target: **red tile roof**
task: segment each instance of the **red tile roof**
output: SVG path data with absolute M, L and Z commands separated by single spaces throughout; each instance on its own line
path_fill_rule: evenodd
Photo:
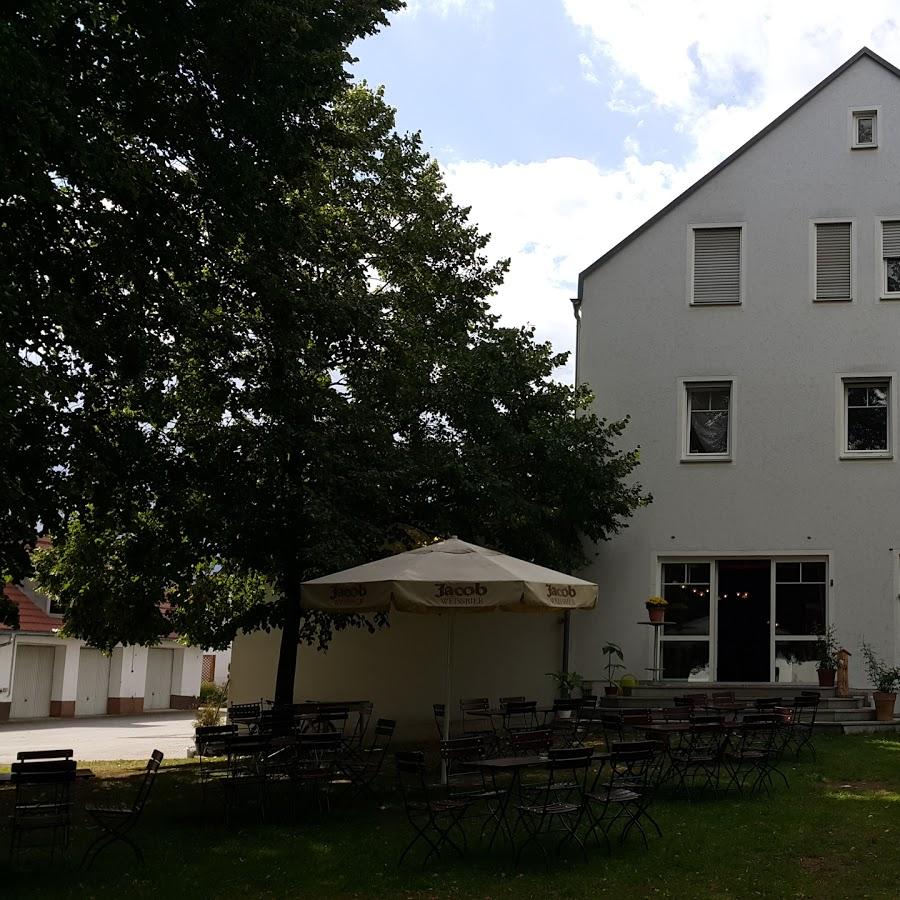
M 43 633 L 49 634 L 59 629 L 62 624 L 60 619 L 50 616 L 41 609 L 19 588 L 13 585 L 5 585 L 2 592 L 17 605 L 19 612 L 19 628 L 20 632 Z M 6 626 L 0 625 L 0 630 L 11 630 Z

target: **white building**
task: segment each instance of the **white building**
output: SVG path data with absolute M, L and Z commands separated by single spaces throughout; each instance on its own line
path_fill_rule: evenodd
M 200 681 L 202 653 L 201 648 L 184 646 L 173 639 L 163 640 L 158 647 L 117 646 L 109 656 L 87 646 L 83 641 L 58 637 L 63 617 L 53 610 L 47 598 L 26 585 L 22 587 L 6 586 L 3 591 L 19 607 L 20 627 L 16 630 L 0 627 L 0 722 L 10 719 L 116 714 L 133 714 L 156 709 L 188 709 L 196 707 Z
M 601 644 L 612 640 L 624 646 L 626 669 L 644 679 L 652 676 L 653 636 L 644 607 L 646 597 L 663 593 L 671 603 L 661 639 L 661 677 L 673 683 L 816 683 L 813 643 L 827 623 L 852 654 L 851 683 L 865 685 L 858 646 L 864 637 L 888 660 L 900 661 L 900 518 L 897 429 L 900 358 L 900 71 L 865 48 L 720 165 L 580 274 L 578 300 L 577 379 L 594 387 L 599 416 L 632 419 L 623 441 L 642 447 L 638 478 L 654 497 L 621 534 L 597 547 L 597 556 L 582 574 L 601 585 L 597 610 L 571 616 L 569 664 L 587 678 L 602 680 Z M 376 700 L 376 714 L 399 718 L 407 736 L 428 726 L 430 704 L 443 698 L 444 627 L 436 618 L 395 615 L 387 632 L 338 632 L 328 653 L 299 650 L 296 697 Z M 467 619 L 456 641 L 456 697 L 520 694 L 547 700 L 554 691 L 546 672 L 560 667 L 564 653 L 560 618 L 499 616 Z M 237 638 L 232 666 L 232 697 L 237 701 L 272 697 L 279 642 L 276 632 Z
M 602 640 L 622 642 L 629 667 L 647 677 L 653 642 L 641 601 L 659 593 L 671 602 L 661 638 L 662 678 L 698 682 L 816 682 L 814 640 L 828 623 L 853 656 L 850 681 L 865 685 L 858 646 L 864 637 L 889 661 L 900 659 L 897 403 L 900 350 L 900 70 L 864 48 L 753 139 L 580 274 L 578 300 L 577 379 L 595 388 L 597 414 L 613 419 L 632 416 L 626 440 L 641 445 L 640 480 L 653 495 L 653 504 L 635 515 L 628 529 L 606 545 L 583 575 L 600 582 L 602 603 L 589 626 L 572 629 L 572 665 L 594 674 Z

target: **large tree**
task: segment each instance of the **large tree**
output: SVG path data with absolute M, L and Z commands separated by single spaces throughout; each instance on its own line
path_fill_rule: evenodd
M 584 540 L 610 537 L 645 498 L 628 480 L 638 457 L 614 448 L 623 424 L 602 422 L 588 412 L 589 393 L 552 380 L 562 358 L 523 329 L 501 328 L 487 305 L 505 270 L 484 258 L 486 240 L 453 202 L 418 136 L 397 134 L 392 111 L 378 92 L 347 84 L 342 68 L 349 40 L 376 27 L 386 4 L 308 2 L 225 5 L 226 29 L 207 4 L 169 3 L 165 30 L 149 12 L 135 21 L 131 4 L 90 6 L 94 17 L 15 24 L 9 33 L 67 115 L 52 160 L 42 132 L 10 159 L 45 157 L 3 210 L 28 222 L 36 247 L 3 247 L 18 260 L 10 301 L 42 316 L 6 345 L 21 370 L 59 389 L 28 385 L 53 437 L 38 461 L 48 499 L 16 514 L 20 528 L 10 528 L 4 570 L 21 577 L 27 520 L 50 525 L 55 546 L 38 557 L 40 582 L 67 606 L 66 629 L 105 648 L 120 641 L 151 643 L 175 626 L 200 644 L 223 644 L 240 629 L 282 627 L 277 699 L 291 698 L 297 640 L 326 644 L 333 628 L 369 621 L 304 615 L 299 608 L 299 584 L 307 577 L 388 552 L 392 545 L 453 533 L 550 565 L 572 569 L 585 562 Z M 229 29 L 237 29 L 243 53 L 227 54 Z M 40 231 L 40 216 L 62 219 L 56 230 Z M 73 165 L 64 152 L 66 138 L 75 142 Z

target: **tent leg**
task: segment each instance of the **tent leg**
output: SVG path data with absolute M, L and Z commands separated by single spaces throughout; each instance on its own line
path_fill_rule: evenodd
M 448 612 L 447 635 L 447 654 L 445 684 L 445 711 L 443 725 L 443 740 L 448 740 L 450 735 L 450 722 L 452 713 L 451 696 L 451 680 L 453 649 L 454 625 L 455 616 L 452 612 Z M 448 774 L 446 761 L 442 760 L 441 771 L 441 783 L 446 786 L 448 782 Z

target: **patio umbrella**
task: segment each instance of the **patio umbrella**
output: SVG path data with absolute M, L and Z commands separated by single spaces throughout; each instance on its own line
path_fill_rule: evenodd
M 591 609 L 596 605 L 598 589 L 596 584 L 451 537 L 440 542 L 308 581 L 301 586 L 301 607 L 333 613 L 387 612 L 391 609 L 414 613 L 448 613 L 444 738 L 449 738 L 454 613 L 470 613 L 494 610 L 525 613 L 556 612 L 574 609 Z

